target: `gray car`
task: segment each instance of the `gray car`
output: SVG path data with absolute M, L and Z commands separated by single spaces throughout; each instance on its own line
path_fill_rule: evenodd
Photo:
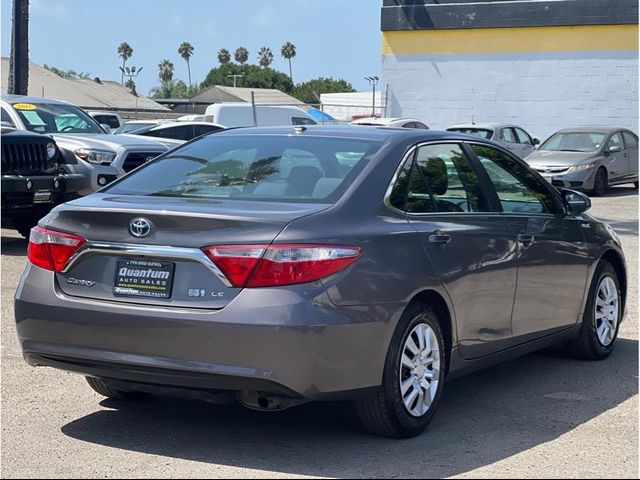
M 610 185 L 633 183 L 638 189 L 638 137 L 632 131 L 620 128 L 598 127 L 580 127 L 560 130 L 543 143 L 538 150 L 526 158 L 527 163 L 539 172 L 555 186 L 585 190 L 595 195 L 603 195 Z
M 15 314 L 19 339 L 26 361 L 33 366 L 49 366 L 85 375 L 98 393 L 115 399 L 134 399 L 149 393 L 184 396 L 220 403 L 238 400 L 253 410 L 279 410 L 310 401 L 353 400 L 362 423 L 373 433 L 402 438 L 421 433 L 434 414 L 446 379 L 560 342 L 581 359 L 604 359 L 613 351 L 626 300 L 627 273 L 620 241 L 610 226 L 586 215 L 590 199 L 579 192 L 557 190 L 519 159 L 495 143 L 454 133 L 405 129 L 303 126 L 235 129 L 215 133 L 174 149 L 94 194 L 57 207 L 32 230 L 28 251 L 29 262 L 16 291 Z
M 522 158 L 526 157 L 534 151 L 536 145 L 540 145 L 540 140 L 532 136 L 523 128 L 519 126 L 511 124 L 486 123 L 482 124 L 470 123 L 451 126 L 447 130 L 491 140 L 500 144 L 505 148 Z

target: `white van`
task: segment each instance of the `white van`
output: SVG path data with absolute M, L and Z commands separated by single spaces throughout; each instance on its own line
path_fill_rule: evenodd
M 255 108 L 255 120 L 252 105 L 247 103 L 236 103 L 224 102 L 208 106 L 205 112 L 205 121 L 213 123 L 229 128 L 237 127 L 264 126 L 305 125 L 315 125 L 317 122 L 307 112 L 300 108 L 289 106 L 265 106 L 257 105 Z

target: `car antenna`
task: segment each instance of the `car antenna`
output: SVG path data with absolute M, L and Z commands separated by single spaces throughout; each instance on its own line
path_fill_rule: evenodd
M 472 113 L 472 125 L 475 125 L 474 115 Z

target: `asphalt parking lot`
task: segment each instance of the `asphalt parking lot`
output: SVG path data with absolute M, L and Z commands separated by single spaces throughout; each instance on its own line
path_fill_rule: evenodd
M 312 404 L 280 413 L 258 413 L 234 405 L 221 407 L 193 401 L 155 398 L 132 404 L 109 401 L 94 393 L 80 376 L 44 368 L 32 369 L 22 359 L 14 327 L 13 295 L 25 262 L 26 243 L 14 231 L 2 230 L 1 340 L 2 418 L 2 478 L 59 477 L 200 477 L 396 477 L 575 478 L 579 477 L 638 478 L 638 195 L 633 188 L 617 187 L 605 198 L 594 198 L 592 214 L 612 224 L 623 240 L 629 269 L 629 305 L 616 351 L 606 362 L 590 363 L 569 359 L 553 349 L 540 352 L 447 383 L 439 410 L 428 431 L 418 438 L 398 442 L 365 434 L 347 404 Z

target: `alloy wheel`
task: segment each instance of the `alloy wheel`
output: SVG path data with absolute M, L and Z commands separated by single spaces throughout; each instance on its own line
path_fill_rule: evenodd
M 439 345 L 435 332 L 427 324 L 422 323 L 415 326 L 407 338 L 402 350 L 400 365 L 399 386 L 404 405 L 409 414 L 415 417 L 420 417 L 427 413 L 431 406 L 437 392 L 440 379 L 440 365 L 441 361 Z
M 612 343 L 615 337 L 619 320 L 619 297 L 617 288 L 613 279 L 609 276 L 605 276 L 600 282 L 597 290 L 596 305 L 594 316 L 597 337 L 600 343 L 606 347 Z

